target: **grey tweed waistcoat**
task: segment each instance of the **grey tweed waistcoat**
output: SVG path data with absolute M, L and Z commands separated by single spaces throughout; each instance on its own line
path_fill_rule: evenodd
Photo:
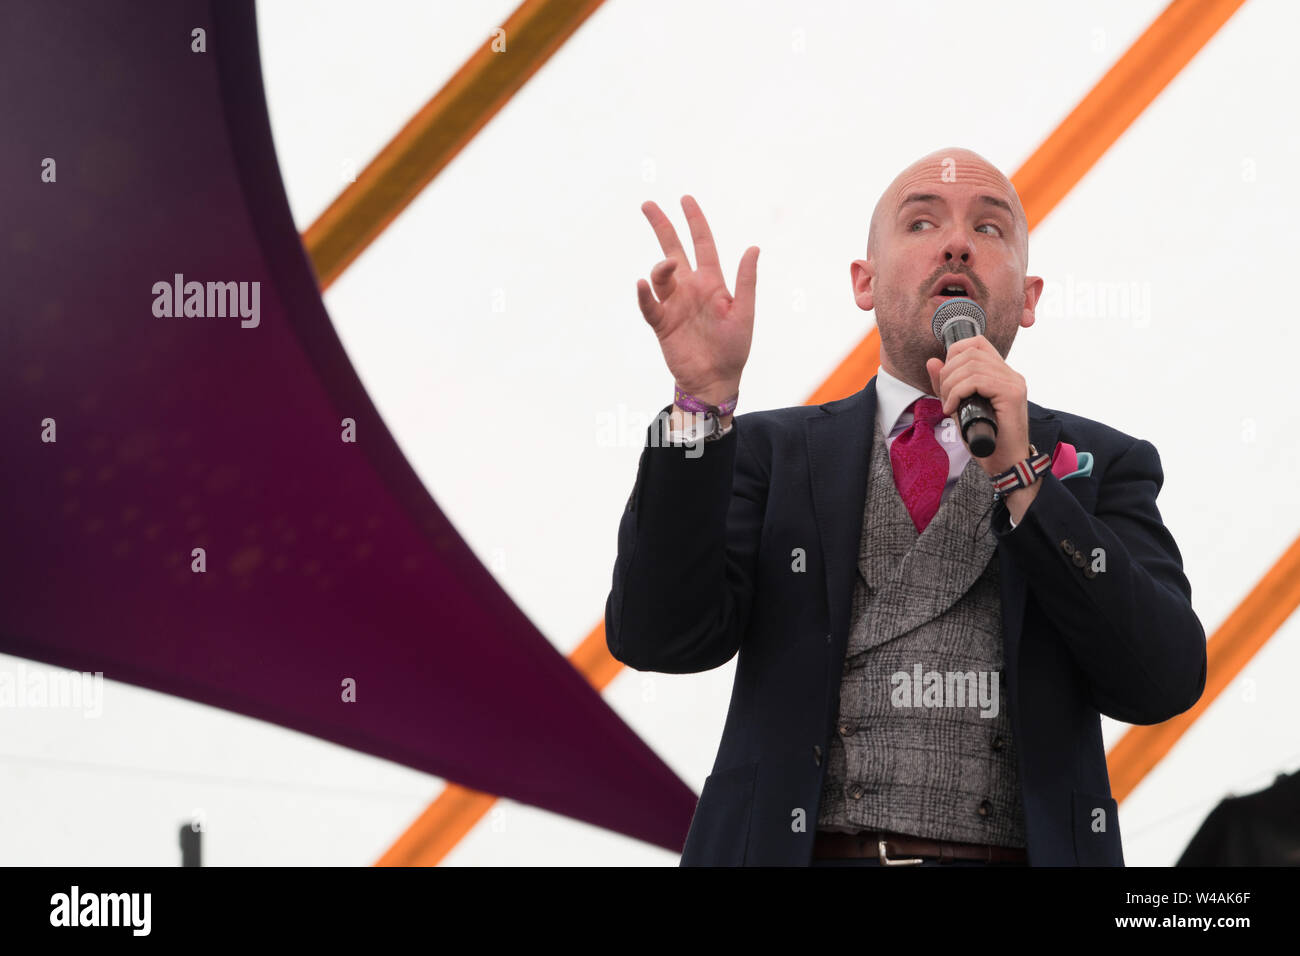
M 821 830 L 880 830 L 949 841 L 1025 847 L 1024 821 L 1009 710 L 1003 678 L 1001 601 L 996 543 L 989 528 L 992 494 L 988 476 L 972 458 L 923 533 L 919 536 L 896 488 L 887 444 L 877 423 L 870 461 L 859 557 L 859 574 L 854 590 L 836 733 L 831 736 L 817 827 Z

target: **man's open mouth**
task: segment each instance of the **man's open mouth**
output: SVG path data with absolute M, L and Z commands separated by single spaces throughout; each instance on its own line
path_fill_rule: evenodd
M 958 297 L 970 297 L 973 290 L 970 281 L 962 276 L 948 275 L 941 278 L 932 290 L 932 296 L 945 298 Z

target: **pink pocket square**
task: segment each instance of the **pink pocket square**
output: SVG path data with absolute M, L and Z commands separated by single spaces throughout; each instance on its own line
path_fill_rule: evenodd
M 1068 443 L 1058 442 L 1053 453 L 1051 471 L 1058 479 L 1062 479 L 1079 470 L 1078 454 L 1074 445 Z

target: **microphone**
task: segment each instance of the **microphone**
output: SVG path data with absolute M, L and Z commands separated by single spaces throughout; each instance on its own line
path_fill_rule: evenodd
M 937 339 L 949 350 L 956 341 L 984 334 L 986 327 L 986 315 L 977 302 L 965 297 L 953 297 L 937 309 L 932 320 L 932 329 Z M 959 403 L 958 420 L 963 437 L 973 456 L 981 458 L 990 456 L 996 448 L 997 422 L 991 403 L 979 394 L 972 394 Z

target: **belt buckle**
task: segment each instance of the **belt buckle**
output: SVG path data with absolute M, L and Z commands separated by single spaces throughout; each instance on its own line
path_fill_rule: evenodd
M 888 866 L 909 865 L 920 864 L 924 861 L 920 858 L 908 858 L 890 859 L 887 855 L 885 840 L 878 840 L 878 846 L 879 860 L 881 865 Z

